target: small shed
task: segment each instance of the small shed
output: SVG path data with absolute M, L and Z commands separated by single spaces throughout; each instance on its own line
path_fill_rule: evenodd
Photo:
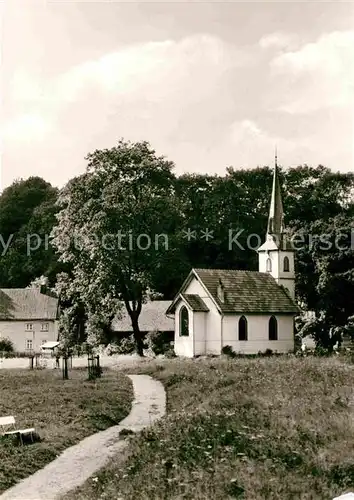
M 59 360 L 56 361 L 54 358 L 58 349 L 59 343 L 58 341 L 48 341 L 44 343 L 43 343 L 41 347 L 41 352 L 40 359 L 41 357 L 39 364 L 43 367 L 47 367 L 51 366 L 53 368 L 59 367 L 58 362 L 59 364 Z
M 43 343 L 41 347 L 41 354 L 45 356 L 46 357 L 53 357 L 57 351 L 58 345 L 59 347 L 59 342 L 57 341 L 48 341 L 44 343 Z
M 173 340 L 174 332 L 174 318 L 168 317 L 166 313 L 167 308 L 171 305 L 171 301 L 156 300 L 154 301 L 150 301 L 142 305 L 142 309 L 139 318 L 139 327 L 142 334 L 144 335 L 155 330 L 166 333 L 170 340 Z M 133 330 L 130 318 L 124 306 L 118 315 L 117 313 L 112 322 L 111 327 L 114 336 L 118 339 L 132 334 Z

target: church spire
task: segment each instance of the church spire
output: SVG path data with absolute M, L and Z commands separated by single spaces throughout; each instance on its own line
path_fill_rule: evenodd
M 271 201 L 269 215 L 267 231 L 267 235 L 271 235 L 280 238 L 284 231 L 283 218 L 284 217 L 282 199 L 280 183 L 279 178 L 279 174 L 277 162 L 277 150 L 275 150 L 275 161 L 273 177 L 273 181 Z
M 276 281 L 280 285 L 285 287 L 293 300 L 295 297 L 295 277 L 294 248 L 289 239 L 288 241 L 283 222 L 283 208 L 281 190 L 277 160 L 277 152 L 275 152 L 275 160 L 271 201 L 267 231 L 266 241 L 258 248 L 259 262 L 259 271 L 263 273 L 269 273 Z

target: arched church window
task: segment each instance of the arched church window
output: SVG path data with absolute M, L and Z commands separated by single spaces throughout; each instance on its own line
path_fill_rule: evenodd
M 189 317 L 188 310 L 186 306 L 182 306 L 180 310 L 179 318 L 180 320 L 179 330 L 180 336 L 189 336 Z
M 267 258 L 266 265 L 266 272 L 271 272 L 272 270 L 272 262 L 270 258 Z
M 284 272 L 288 272 L 290 271 L 289 258 L 286 256 L 285 255 L 283 262 L 283 270 Z
M 247 320 L 244 315 L 239 319 L 238 328 L 238 335 L 239 341 L 247 341 L 248 339 L 248 327 Z
M 278 340 L 278 326 L 277 319 L 273 316 L 271 316 L 269 320 L 269 340 Z

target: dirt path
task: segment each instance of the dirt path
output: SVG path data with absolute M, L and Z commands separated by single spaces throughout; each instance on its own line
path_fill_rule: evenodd
M 127 446 L 129 442 L 119 439 L 119 432 L 124 428 L 137 432 L 150 425 L 165 414 L 166 408 L 166 396 L 165 391 L 161 383 L 146 375 L 132 375 L 128 377 L 133 381 L 134 393 L 134 399 L 131 412 L 120 424 L 86 438 L 76 445 L 65 450 L 59 457 L 39 471 L 19 483 L 0 496 L 0 500 L 55 500 L 84 483 L 87 479 L 105 465 L 112 456 Z

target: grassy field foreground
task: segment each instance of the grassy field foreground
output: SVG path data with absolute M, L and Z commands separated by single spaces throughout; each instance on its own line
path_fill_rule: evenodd
M 95 382 L 87 381 L 87 370 L 70 370 L 70 379 L 63 381 L 61 370 L 42 370 L 38 371 L 22 370 L 0 370 L 0 416 L 14 415 L 19 428 L 35 427 L 42 441 L 19 447 L 15 439 L 7 438 L 0 439 L 0 493 L 22 479 L 30 475 L 51 461 L 66 448 L 76 443 L 87 436 L 116 424 L 129 413 L 133 396 L 131 381 L 122 374 L 112 371 L 104 370 L 102 378 Z
M 354 367 L 334 359 L 310 358 L 299 359 L 286 358 L 186 361 L 153 362 L 143 370 L 164 382 L 168 397 L 168 416 L 140 435 L 132 437 L 129 455 L 118 458 L 67 499 L 106 499 L 139 500 L 178 499 L 216 499 L 239 498 L 254 500 L 263 499 L 329 499 L 354 487 L 354 415 L 351 405 L 354 387 Z

